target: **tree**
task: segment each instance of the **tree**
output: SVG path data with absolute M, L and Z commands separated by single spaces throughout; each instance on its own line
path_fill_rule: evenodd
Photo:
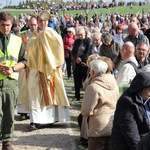
M 103 2 L 103 0 L 100 0 L 99 3 L 102 4 Z
M 150 2 L 150 0 L 145 0 L 145 3 L 149 4 Z

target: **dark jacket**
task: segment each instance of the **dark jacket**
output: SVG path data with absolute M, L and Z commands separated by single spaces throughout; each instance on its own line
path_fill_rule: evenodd
M 150 43 L 150 27 L 149 30 L 148 28 L 144 34 L 149 40 Z
M 143 138 L 140 142 L 139 142 L 136 150 L 150 150 L 150 133 L 149 133 L 144 137 Z
M 85 48 L 84 52 L 82 56 L 80 56 L 82 62 L 86 63 L 87 60 L 89 55 L 91 54 L 91 48 L 92 42 L 91 38 L 87 37 L 86 37 L 83 42 L 84 42 L 84 46 Z M 72 53 L 73 61 L 73 65 L 74 67 L 76 63 L 76 59 L 78 56 L 78 51 L 80 44 L 81 40 L 80 39 L 76 39 L 73 46 Z
M 108 46 L 104 44 L 101 45 L 100 50 L 100 56 L 105 56 L 111 59 L 114 64 L 115 64 L 115 68 L 119 68 L 118 67 L 121 61 L 121 53 L 120 55 L 121 45 L 120 44 L 113 41 L 112 42 L 111 46 Z
M 129 41 L 133 43 L 136 48 L 137 44 L 142 43 L 140 42 L 146 43 L 149 48 L 149 41 L 147 37 L 139 32 L 136 38 L 135 38 L 130 35 L 129 35 L 124 39 L 124 43 Z
M 112 150 L 136 150 L 136 147 L 141 138 L 147 134 L 150 131 L 149 126 L 149 121 L 147 116 L 145 107 L 143 103 L 140 99 L 138 93 L 138 91 L 143 89 L 145 87 L 150 86 L 150 75 L 147 73 L 139 73 L 133 80 L 130 86 L 123 94 L 119 99 L 116 108 L 113 125 L 111 138 Z
M 150 57 L 146 57 L 144 61 L 143 62 L 141 61 L 135 56 L 136 59 L 138 63 L 138 67 L 139 69 L 147 65 L 148 64 L 150 64 Z

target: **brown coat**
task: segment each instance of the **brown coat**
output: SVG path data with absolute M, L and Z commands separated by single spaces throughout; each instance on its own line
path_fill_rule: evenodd
M 113 117 L 116 106 L 117 101 L 119 97 L 119 92 L 117 84 L 115 79 L 113 75 L 109 74 L 104 74 L 100 76 L 98 76 L 92 79 L 91 83 L 86 89 L 84 96 L 82 105 L 81 112 L 83 116 L 89 117 L 88 128 L 88 137 L 101 137 L 110 136 L 111 134 L 112 125 L 113 121 Z

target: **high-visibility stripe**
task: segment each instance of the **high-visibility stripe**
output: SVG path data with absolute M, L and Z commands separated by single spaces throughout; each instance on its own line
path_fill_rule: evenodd
M 14 60 L 16 63 L 18 60 L 18 59 L 12 56 L 8 56 L 7 59 L 10 60 Z M 4 55 L 3 57 L 0 57 L 0 62 L 3 62 L 5 59 Z
M 20 34 L 26 33 L 28 30 L 23 30 L 25 31 L 21 31 Z

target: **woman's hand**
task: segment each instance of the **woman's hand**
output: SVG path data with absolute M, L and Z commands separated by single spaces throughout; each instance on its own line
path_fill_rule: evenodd
M 81 63 L 81 58 L 79 57 L 76 58 L 76 63 L 79 64 Z

